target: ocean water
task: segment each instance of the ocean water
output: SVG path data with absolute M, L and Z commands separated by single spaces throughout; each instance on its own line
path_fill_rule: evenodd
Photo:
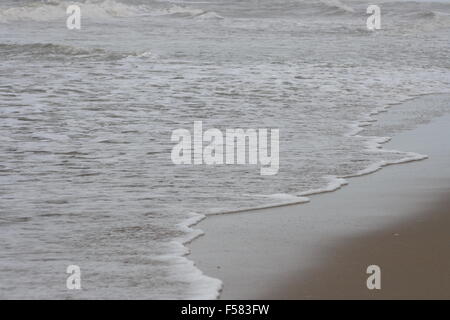
M 337 189 L 350 176 L 371 172 L 386 164 L 424 158 L 416 153 L 382 149 L 380 144 L 396 133 L 448 111 L 425 99 L 394 125 L 374 124 L 378 112 L 395 109 L 396 103 L 424 94 L 450 92 L 450 2 L 266 0 L 165 1 L 139 0 L 61 1 L 1 0 L 0 5 L 0 240 L 0 298 L 92 299 L 101 298 L 151 299 L 168 298 L 216 298 L 222 282 L 204 275 L 188 258 L 185 243 L 200 235 L 202 231 L 189 227 L 206 215 L 307 200 L 309 194 Z M 171 162 L 171 131 L 182 128 L 192 129 L 194 121 L 203 121 L 203 128 L 280 128 L 280 169 L 276 176 L 260 176 L 258 167 L 249 165 L 177 166 Z M 81 267 L 83 290 L 66 290 L 66 267 L 72 263 Z M 66 7 L 78 3 L 82 11 L 81 30 L 67 30 L 66 25 Z M 382 29 L 372 33 L 366 27 L 368 4 L 380 4 Z

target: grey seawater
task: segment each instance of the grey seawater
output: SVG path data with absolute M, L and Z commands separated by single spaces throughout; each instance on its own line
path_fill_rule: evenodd
M 368 134 L 357 133 L 358 126 L 371 125 L 373 114 L 406 99 L 423 94 L 450 91 L 450 2 L 366 1 L 188 1 L 180 2 L 133 0 L 78 1 L 82 11 L 82 30 L 67 30 L 65 9 L 72 1 L 6 1 L 0 2 L 0 272 L 0 298 L 40 298 L 55 299 L 86 298 L 215 298 L 221 282 L 203 275 L 184 255 L 188 252 L 182 244 L 201 233 L 188 227 L 202 215 L 298 201 L 312 190 L 327 190 L 340 182 L 336 178 L 355 174 L 381 163 L 406 159 L 412 154 L 377 150 L 378 136 L 392 135 L 447 111 L 431 103 L 420 104 L 404 117 L 404 121 L 385 129 L 380 124 Z M 176 166 L 170 160 L 172 131 L 179 128 L 193 129 L 193 122 L 202 120 L 204 128 L 280 128 L 280 172 L 273 176 L 261 176 L 257 166 Z M 366 9 L 369 4 L 379 4 L 382 9 L 382 30 L 370 33 L 366 28 Z M 66 290 L 66 267 L 71 264 L 80 265 L 82 273 L 82 291 Z

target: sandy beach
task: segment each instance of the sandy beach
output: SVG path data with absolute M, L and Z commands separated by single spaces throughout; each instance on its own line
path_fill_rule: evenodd
M 206 275 L 221 279 L 223 283 L 222 299 L 413 299 L 450 299 L 450 244 L 449 240 L 450 214 L 450 143 L 448 139 L 450 124 L 450 116 L 446 115 L 397 135 L 383 148 L 418 152 L 430 156 L 426 160 L 385 167 L 376 173 L 349 179 L 349 184 L 337 191 L 312 196 L 310 203 L 240 213 L 209 216 L 197 225 L 206 234 L 190 244 L 191 252 L 190 257 Z M 366 286 L 366 268 L 370 265 L 378 265 L 381 269 L 381 290 L 368 290 Z

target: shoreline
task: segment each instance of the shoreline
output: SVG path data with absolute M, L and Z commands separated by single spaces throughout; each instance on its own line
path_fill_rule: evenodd
M 256 206 L 247 208 L 232 210 L 197 214 L 202 217 L 199 221 L 188 225 L 190 228 L 196 225 L 202 220 L 210 216 L 231 214 L 254 211 L 302 204 L 310 201 L 310 197 L 325 193 L 334 192 L 347 185 L 349 179 L 372 174 L 388 166 L 420 161 L 427 159 L 428 155 L 418 154 L 420 153 L 398 150 L 392 151 L 399 151 L 412 157 L 380 163 L 375 163 L 355 173 L 343 176 L 328 176 L 334 180 L 324 187 L 319 189 L 313 189 L 303 192 L 296 196 L 299 199 L 291 202 L 282 202 L 278 204 L 272 204 L 261 206 Z M 390 103 L 383 107 L 374 110 L 365 115 L 365 118 L 360 119 L 350 126 L 352 129 L 345 135 L 356 137 L 366 137 L 358 135 L 374 122 L 379 121 L 373 117 L 388 112 L 394 106 L 399 105 L 425 97 L 430 96 L 448 96 L 450 99 L 450 92 L 436 92 L 432 93 L 416 94 L 402 100 L 400 102 Z M 393 137 L 374 137 L 376 141 L 368 146 L 365 151 L 379 151 L 382 147 L 390 142 Z M 183 243 L 188 243 L 196 239 L 197 237 L 193 239 Z
M 376 174 L 352 176 L 350 184 L 338 192 L 325 192 L 314 194 L 314 201 L 300 204 L 287 204 L 275 207 L 243 211 L 232 214 L 209 215 L 195 227 L 204 231 L 205 235 L 190 243 L 191 254 L 189 257 L 205 275 L 223 280 L 221 298 L 234 299 L 252 299 L 263 297 L 274 299 L 286 297 L 283 293 L 291 292 L 286 298 L 309 298 L 308 294 L 293 294 L 288 286 L 279 283 L 290 283 L 294 278 L 297 283 L 305 283 L 302 277 L 313 274 L 334 263 L 326 253 L 330 247 L 337 248 L 340 243 L 344 248 L 351 247 L 351 243 L 341 244 L 347 239 L 365 235 L 388 228 L 396 223 L 406 224 L 420 204 L 418 200 L 430 199 L 448 191 L 444 188 L 450 185 L 450 172 L 444 164 L 429 159 L 425 161 L 404 161 L 402 166 L 382 165 Z M 382 145 L 397 150 L 414 150 L 410 154 L 424 153 L 433 158 L 448 157 L 439 154 L 440 148 L 428 143 L 424 145 L 422 140 L 431 139 L 450 126 L 450 117 L 446 115 L 395 136 L 388 142 Z M 411 171 L 418 172 L 422 170 L 438 172 L 442 166 L 449 179 L 435 191 L 433 195 L 416 195 L 410 183 L 420 181 L 422 175 L 414 176 Z M 364 204 L 370 207 L 369 212 L 359 215 L 358 212 Z M 381 194 L 390 196 L 389 201 L 379 201 Z M 389 216 L 381 212 L 388 208 L 395 213 Z M 357 198 L 362 194 L 373 198 L 364 200 Z M 332 212 L 337 210 L 336 205 L 340 211 L 340 219 Z M 450 146 L 446 145 L 445 151 L 449 152 L 448 158 L 450 162 Z M 312 295 L 317 298 L 325 297 L 326 288 L 324 295 L 318 294 Z M 320 282 L 309 283 L 310 287 L 319 285 Z M 359 207 L 351 203 L 354 197 Z M 366 277 L 365 270 L 361 270 L 362 277 Z M 440 185 L 431 181 L 430 186 Z M 221 248 L 223 252 L 216 252 L 216 248 Z M 268 294 L 272 290 L 276 290 L 276 294 Z M 369 225 L 364 219 L 372 221 Z M 391 176 L 399 178 L 393 180 Z M 415 201 L 408 201 L 412 197 Z

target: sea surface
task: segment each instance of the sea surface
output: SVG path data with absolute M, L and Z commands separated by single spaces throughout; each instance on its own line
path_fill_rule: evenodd
M 382 149 L 382 144 L 395 134 L 447 112 L 441 104 L 425 103 L 412 108 L 396 125 L 385 126 L 375 121 L 377 112 L 394 110 L 397 103 L 422 95 L 450 92 L 450 1 L 359 1 L 265 0 L 165 1 L 139 0 L 61 1 L 1 0 L 0 9 L 0 298 L 91 299 L 106 298 L 177 299 L 217 297 L 222 281 L 205 276 L 188 258 L 185 243 L 200 235 L 202 231 L 189 226 L 207 215 L 260 207 L 307 201 L 309 194 L 333 190 L 347 182 L 346 177 L 372 172 L 386 164 L 425 158 L 417 153 Z M 203 128 L 271 128 L 280 129 L 280 167 L 277 175 L 262 177 L 256 165 L 174 165 L 171 160 L 171 133 L 177 129 L 193 129 L 193 121 L 203 121 Z M 372 3 L 381 7 L 381 30 L 371 31 L 366 29 L 367 8 Z M 67 290 L 67 265 L 79 265 L 82 273 L 82 290 Z M 66 8 L 75 3 L 81 7 L 81 30 L 68 30 Z

